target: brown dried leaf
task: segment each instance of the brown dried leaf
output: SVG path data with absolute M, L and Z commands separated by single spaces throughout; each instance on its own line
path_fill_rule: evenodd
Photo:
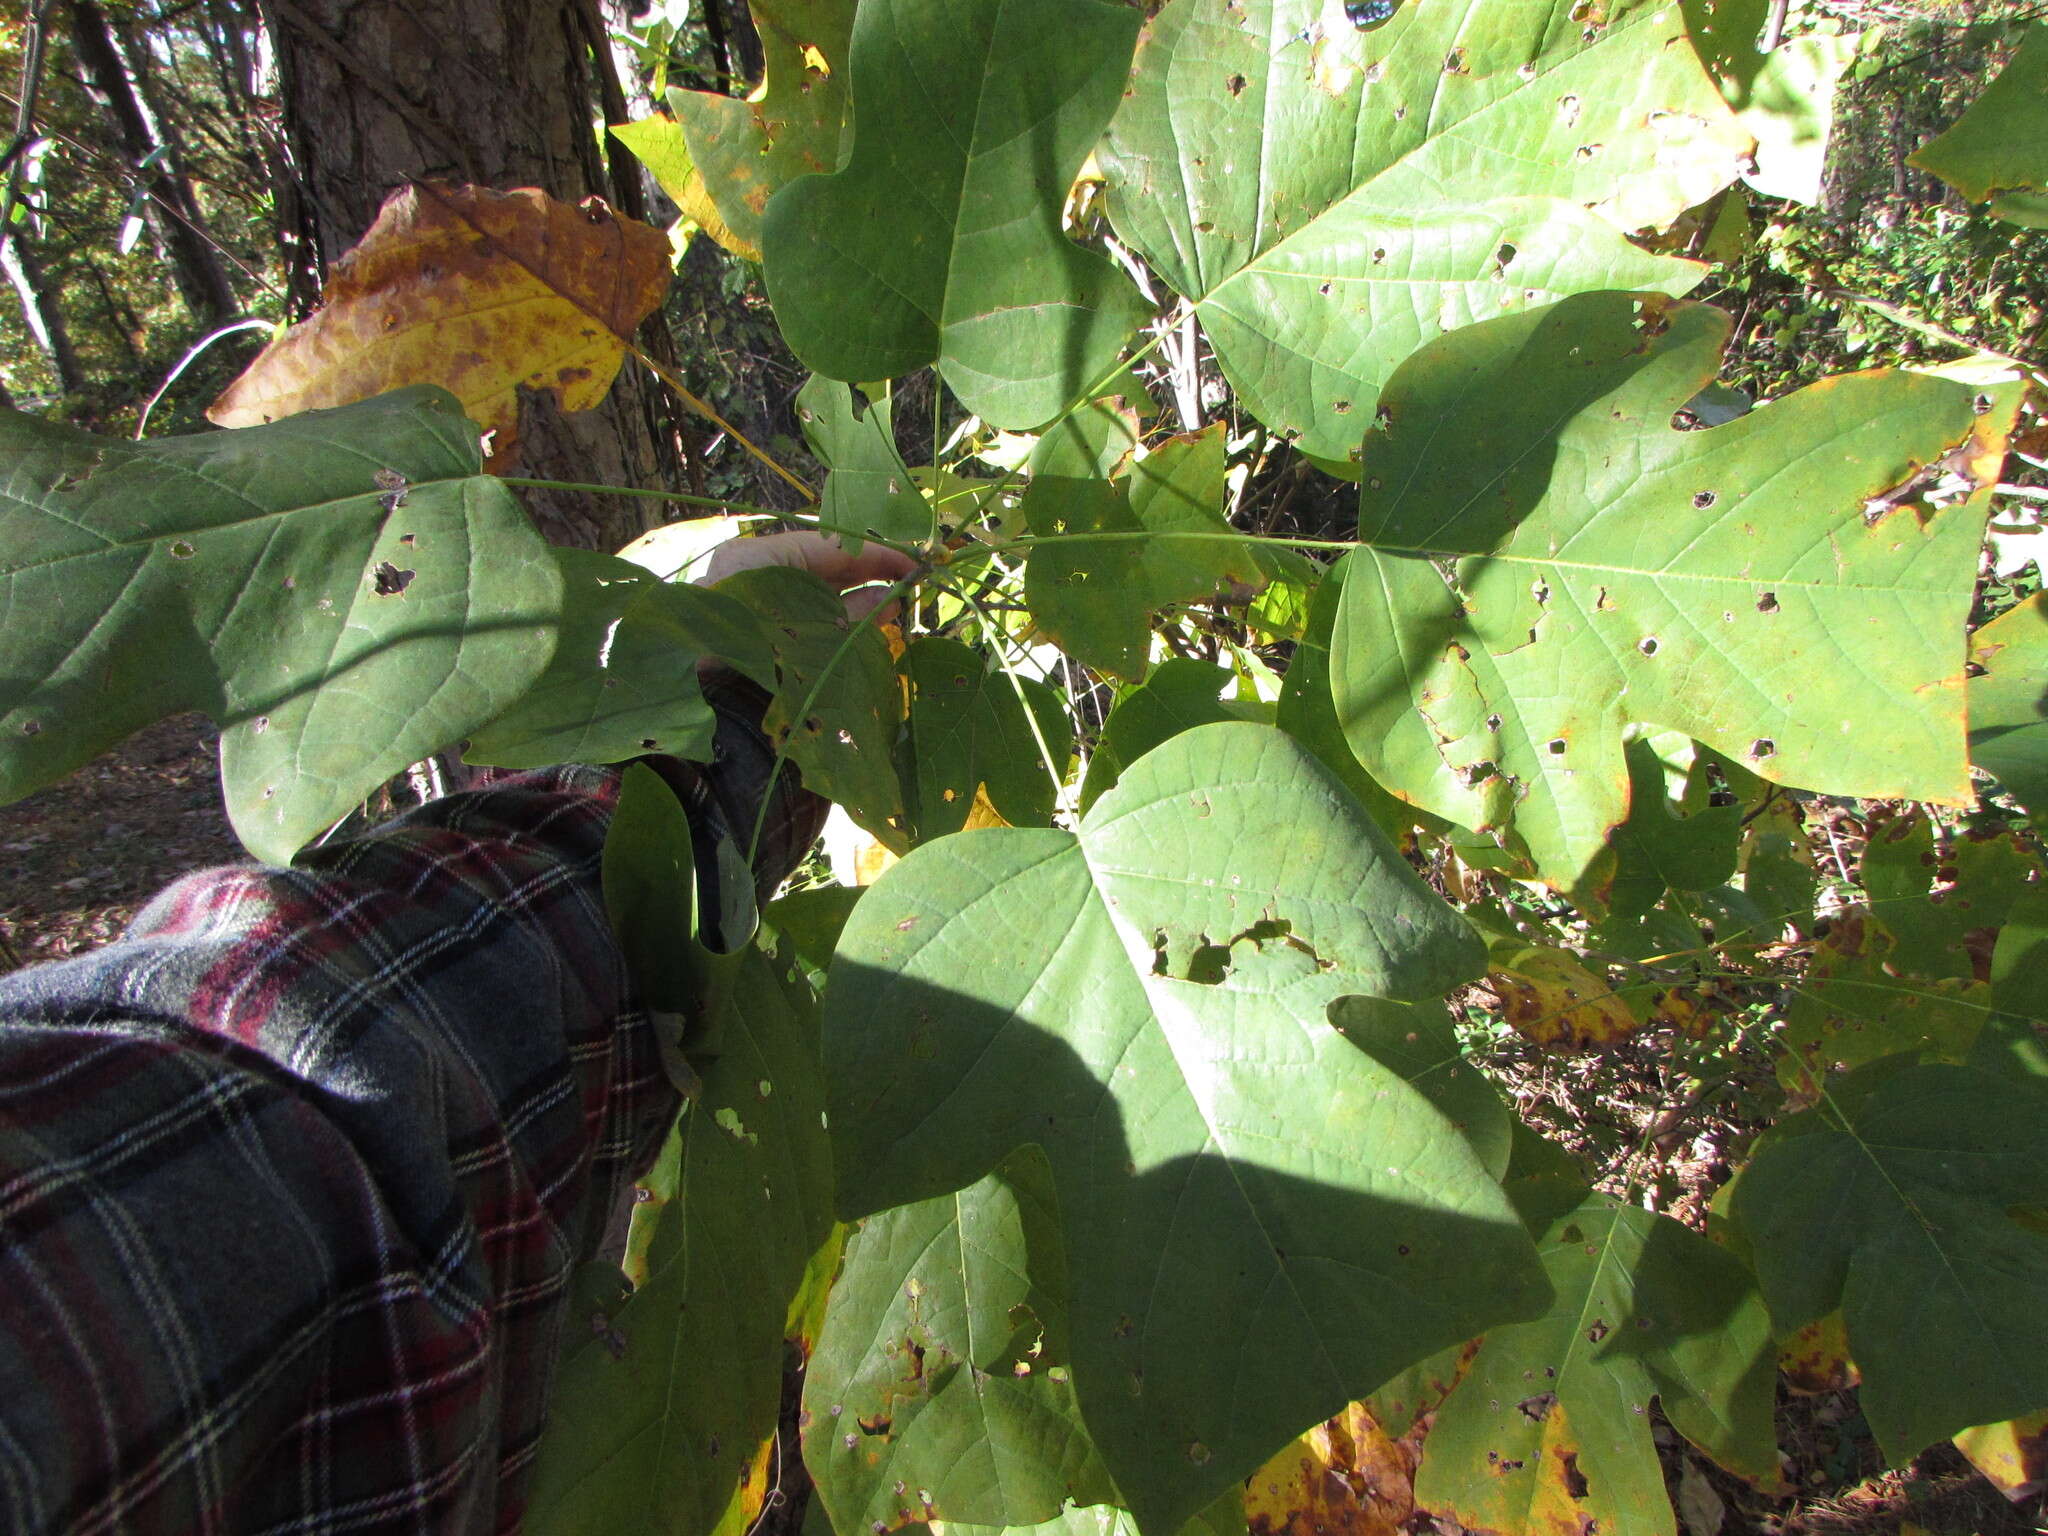
M 410 384 L 437 383 L 457 396 L 469 416 L 494 437 L 487 467 L 501 472 L 514 462 L 519 409 L 517 388 L 553 389 L 565 410 L 589 410 L 605 397 L 624 357 L 625 339 L 661 301 L 669 282 L 668 239 L 657 229 L 617 215 L 595 197 L 573 207 L 530 188 L 507 192 L 423 183 L 395 191 L 362 241 L 334 266 L 321 310 L 274 341 L 213 405 L 208 417 L 223 427 L 249 426 L 314 409 L 342 405 Z

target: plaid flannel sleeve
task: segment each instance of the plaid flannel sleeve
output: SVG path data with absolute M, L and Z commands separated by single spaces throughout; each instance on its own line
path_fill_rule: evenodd
M 646 1019 L 637 1009 L 602 907 L 599 856 L 619 780 L 612 770 L 564 767 L 443 799 L 367 837 L 305 856 L 293 870 L 235 868 L 190 876 L 155 899 L 117 946 L 0 980 L 0 1526 L 9 1532 L 515 1530 L 548 1396 L 570 1277 L 677 1109 Z

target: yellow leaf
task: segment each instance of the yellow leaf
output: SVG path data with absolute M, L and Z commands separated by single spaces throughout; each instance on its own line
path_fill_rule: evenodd
M 2013 1500 L 2026 1498 L 2048 1485 L 2048 1408 L 2016 1419 L 1969 1429 L 1955 1436 L 1953 1441 L 1966 1458 L 1995 1486 Z
M 1842 1313 L 1838 1310 L 1802 1327 L 1781 1345 L 1779 1364 L 1789 1388 L 1796 1393 L 1815 1395 L 1842 1390 L 1858 1384 L 1861 1374 L 1848 1355 L 1846 1330 Z
M 338 406 L 411 384 L 436 383 L 453 393 L 479 427 L 494 434 L 488 467 L 501 473 L 515 461 L 520 387 L 554 390 L 564 411 L 588 410 L 603 400 L 623 360 L 625 339 L 661 301 L 669 280 L 667 239 L 658 229 L 616 215 L 596 198 L 574 208 L 532 188 L 508 192 L 422 183 L 394 192 L 361 242 L 334 266 L 321 310 L 275 340 L 214 404 L 208 416 L 222 427 L 249 426 L 314 409 Z
M 694 174 L 682 189 L 664 186 L 719 245 L 750 260 L 760 261 L 760 219 L 772 194 L 798 176 L 837 169 L 846 96 L 844 69 L 855 9 L 854 0 L 751 0 L 750 9 L 763 48 L 764 80 L 745 100 L 715 92 L 670 90 L 668 103 L 684 127 L 695 164 Z
M 1611 1045 L 1633 1033 L 1640 1026 L 1606 981 L 1586 969 L 1576 958 L 1564 951 L 1543 946 L 1525 946 L 1497 956 L 1488 980 L 1500 997 L 1507 1020 L 1525 1037 L 1540 1045 L 1572 1049 Z
M 1421 1426 L 1397 1441 L 1386 1434 L 1363 1404 L 1353 1403 L 1340 1414 L 1299 1437 L 1251 1477 L 1246 1486 L 1245 1506 L 1250 1536 L 1396 1536 L 1414 1514 L 1413 1476 L 1420 1454 Z

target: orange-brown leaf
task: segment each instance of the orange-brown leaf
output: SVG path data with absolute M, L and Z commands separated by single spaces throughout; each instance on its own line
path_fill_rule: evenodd
M 1597 1048 L 1611 1045 L 1635 1032 L 1640 1025 L 1605 980 L 1567 952 L 1544 946 L 1528 946 L 1496 956 L 1488 981 L 1500 997 L 1507 1020 L 1523 1035 L 1538 1045 L 1569 1049 Z
M 1399 1440 L 1389 1437 L 1362 1403 L 1353 1403 L 1337 1416 L 1299 1436 L 1248 1480 L 1244 1494 L 1248 1527 L 1253 1536 L 1395 1536 L 1415 1513 L 1413 1479 L 1426 1426 L 1417 1426 Z
M 334 266 L 321 310 L 274 341 L 213 405 L 208 416 L 223 427 L 252 425 L 313 409 L 337 406 L 411 384 L 435 383 L 455 394 L 478 426 L 494 433 L 489 468 L 509 468 L 516 445 L 519 387 L 555 390 L 564 410 L 589 410 L 605 397 L 624 357 L 624 340 L 662 300 L 669 278 L 667 237 L 658 230 L 616 214 L 595 198 L 573 207 L 530 188 L 508 192 L 420 183 L 394 192 L 361 242 Z

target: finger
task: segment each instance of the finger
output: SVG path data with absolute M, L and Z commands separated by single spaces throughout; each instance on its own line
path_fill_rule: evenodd
M 877 622 L 887 622 L 895 617 L 898 605 L 891 595 L 890 588 L 879 586 L 865 586 L 845 593 L 843 599 L 848 620 L 857 623 L 878 609 Z
M 899 582 L 918 568 L 918 563 L 899 549 L 890 549 L 884 545 L 860 545 L 860 553 L 849 558 L 845 551 L 836 551 L 845 564 L 837 579 L 841 586 L 857 586 L 862 582 Z

